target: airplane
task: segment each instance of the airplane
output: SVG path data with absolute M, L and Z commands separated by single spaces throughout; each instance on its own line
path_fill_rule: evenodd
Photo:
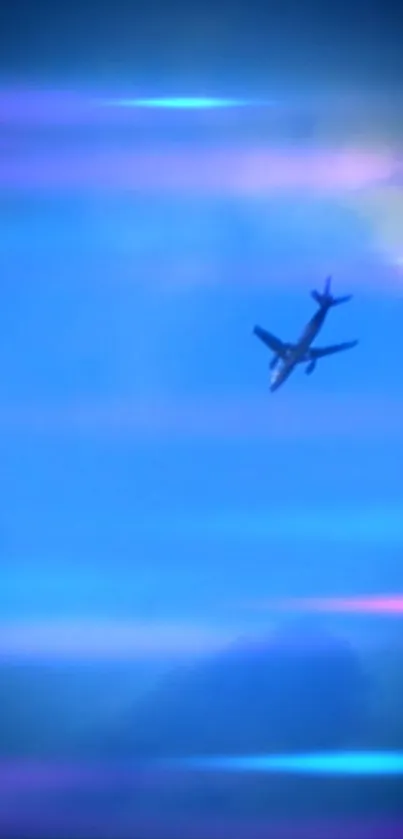
M 307 362 L 306 373 L 311 374 L 314 370 L 319 359 L 335 353 L 353 348 L 358 344 L 357 340 L 342 343 L 322 348 L 311 347 L 313 342 L 323 325 L 329 311 L 331 307 L 350 301 L 353 295 L 348 295 L 340 297 L 334 297 L 331 292 L 331 277 L 327 277 L 323 292 L 315 290 L 311 292 L 311 296 L 320 306 L 305 328 L 297 343 L 288 343 L 284 342 L 258 325 L 255 326 L 253 332 L 274 354 L 273 358 L 269 366 L 271 372 L 270 381 L 270 392 L 275 391 L 286 381 L 298 364 Z

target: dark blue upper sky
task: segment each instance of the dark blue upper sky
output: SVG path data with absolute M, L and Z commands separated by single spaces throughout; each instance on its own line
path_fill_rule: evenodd
M 98 1 L 54 3 L 49 0 L 16 0 L 2 9 L 0 70 L 3 77 L 79 84 L 92 83 L 111 84 L 121 91 L 123 84 L 130 95 L 135 87 L 165 87 L 190 95 L 216 92 L 216 86 L 234 89 L 236 94 L 250 95 L 251 87 L 265 91 L 273 84 L 277 90 L 292 87 L 302 90 L 356 85 L 370 92 L 391 86 L 398 90 L 401 76 L 401 15 L 397 4 L 364 0 L 357 0 L 352 4 L 324 4 L 314 0 L 285 0 L 281 3 L 259 2 L 235 3 L 225 0 L 217 4 L 154 1 L 134 4 L 128 0 L 105 1 L 100 8 Z

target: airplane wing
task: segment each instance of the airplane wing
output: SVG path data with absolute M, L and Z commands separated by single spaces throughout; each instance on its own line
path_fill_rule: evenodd
M 311 348 L 309 352 L 309 356 L 312 360 L 316 360 L 329 355 L 342 351 L 354 348 L 358 343 L 357 339 L 353 341 L 347 342 L 322 348 Z
M 259 325 L 255 326 L 253 331 L 256 336 L 270 349 L 275 353 L 280 356 L 284 355 L 289 345 L 283 342 L 275 336 L 267 331 L 261 327 Z

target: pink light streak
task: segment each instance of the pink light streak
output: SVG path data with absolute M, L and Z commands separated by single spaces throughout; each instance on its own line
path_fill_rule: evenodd
M 256 605 L 260 608 L 274 611 L 320 613 L 331 613 L 365 615 L 374 615 L 396 617 L 403 616 L 403 595 L 385 595 L 342 597 L 289 598 L 268 600 Z
M 136 660 L 165 658 L 182 659 L 220 651 L 239 637 L 239 630 L 207 628 L 185 624 L 153 623 L 143 624 L 132 621 L 115 621 L 73 620 L 3 621 L 0 625 L 0 658 L 22 660 Z M 403 595 L 375 595 L 373 596 L 294 598 L 273 598 L 246 604 L 256 610 L 274 613 L 316 613 L 362 615 L 385 617 L 403 617 Z
M 352 150 L 320 153 L 286 152 L 258 148 L 238 151 L 228 148 L 224 150 L 173 151 L 156 149 L 152 152 L 106 150 L 77 153 L 24 155 L 4 154 L 0 161 L 0 188 L 14 189 L 75 190 L 85 188 L 104 190 L 182 192 L 203 195 L 227 194 L 245 196 L 263 196 L 279 190 L 312 189 L 320 192 L 356 190 L 389 181 L 398 170 L 398 161 L 389 153 L 366 153 Z

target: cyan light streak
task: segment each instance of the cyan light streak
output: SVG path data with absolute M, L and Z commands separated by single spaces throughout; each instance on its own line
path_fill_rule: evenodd
M 279 773 L 313 775 L 387 776 L 398 776 L 403 775 L 403 752 L 370 752 L 345 752 L 290 755 L 268 755 L 204 758 L 194 758 L 183 761 L 179 764 L 188 769 L 211 771 L 240 772 L 245 773 Z
M 269 104 L 250 100 L 226 98 L 204 97 L 159 97 L 155 98 L 121 98 L 110 100 L 105 104 L 112 106 L 127 108 L 145 108 L 168 109 L 208 109 L 246 107 Z

